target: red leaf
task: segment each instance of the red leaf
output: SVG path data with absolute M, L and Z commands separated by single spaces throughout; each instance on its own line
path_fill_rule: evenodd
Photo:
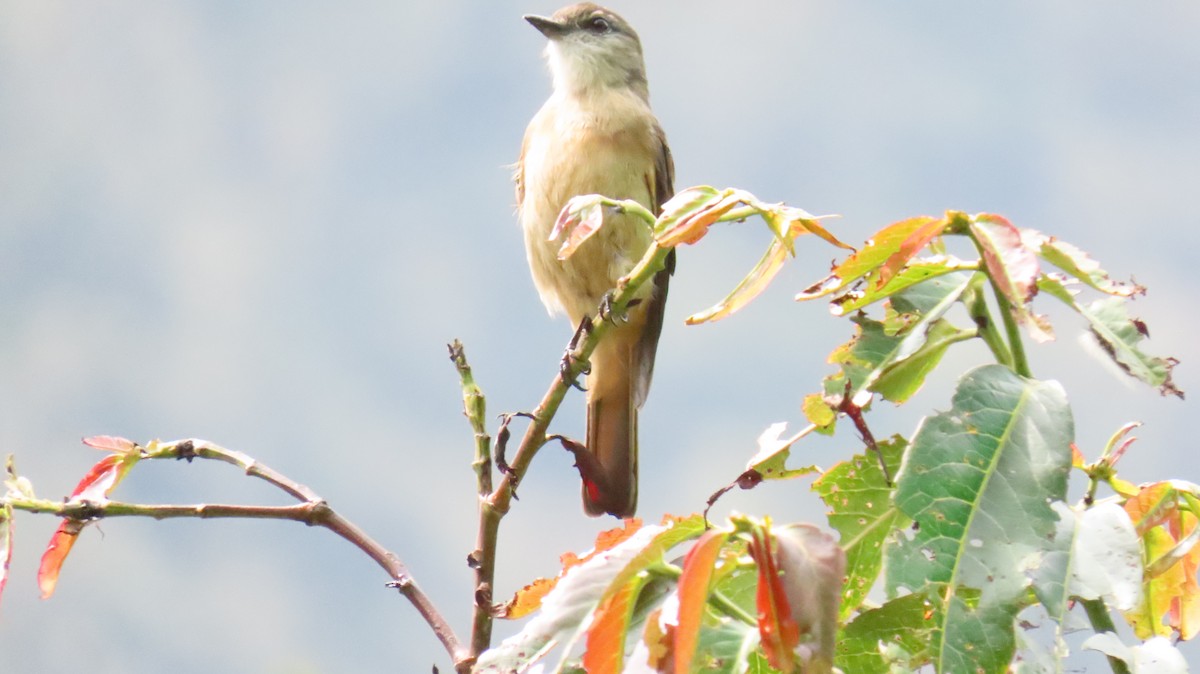
M 115 436 L 102 435 L 87 437 L 82 439 L 83 444 L 94 448 L 119 454 L 126 454 L 139 449 L 136 443 L 127 439 Z
M 39 568 L 37 577 L 42 599 L 48 599 L 53 595 L 62 565 L 73 546 L 83 525 L 80 521 L 64 519 L 53 536 L 42 557 Z
M 8 572 L 12 557 L 13 526 L 12 511 L 11 506 L 5 506 L 0 512 L 0 595 L 1 597 L 8 578 Z
M 997 289 L 1011 305 L 1014 318 L 1029 329 L 1031 335 L 1036 341 L 1043 342 L 1053 339 L 1052 330 L 1044 318 L 1031 312 L 1028 305 L 1037 291 L 1037 281 L 1040 271 L 1037 254 L 1025 245 L 1019 230 L 1003 217 L 991 214 L 978 214 L 970 217 L 970 229 L 978 246 L 989 276 Z
M 683 673 L 692 672 L 691 664 L 697 645 L 700 628 L 716 561 L 724 544 L 729 536 L 729 532 L 716 529 L 711 529 L 702 535 L 688 553 L 685 559 L 677 590 L 679 597 L 678 626 L 675 631 L 674 646 L 674 672 Z
M 781 579 L 770 529 L 764 524 L 752 528 L 749 550 L 758 567 L 758 582 L 756 596 L 760 637 L 764 652 L 770 665 L 784 674 L 790 674 L 796 670 L 795 648 L 800 644 L 800 629 L 793 617 L 786 591 Z
M 599 201 L 596 195 L 573 198 L 561 212 L 550 235 L 549 240 L 556 240 L 566 231 L 566 237 L 557 255 L 559 260 L 566 260 L 589 238 L 604 225 L 604 204 Z
M 642 582 L 630 582 L 603 600 L 593 613 L 593 621 L 587 633 L 586 648 L 581 661 L 587 674 L 620 674 L 624 658 L 625 638 L 636 599 Z
M 77 485 L 71 494 L 71 499 L 98 500 L 103 500 L 115 485 L 119 476 L 121 455 L 117 454 L 112 454 L 105 457 L 95 464 Z

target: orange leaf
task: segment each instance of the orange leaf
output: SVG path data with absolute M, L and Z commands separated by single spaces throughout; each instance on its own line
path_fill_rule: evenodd
M 1190 639 L 1200 632 L 1200 585 L 1197 581 L 1197 573 L 1200 568 L 1200 546 L 1195 546 L 1175 562 L 1143 581 L 1143 599 L 1141 605 L 1126 615 L 1139 637 L 1145 639 L 1152 635 L 1169 636 L 1176 630 L 1182 639 Z M 1191 511 L 1180 508 L 1180 489 L 1172 482 L 1160 482 L 1143 487 L 1123 505 L 1142 537 L 1148 568 L 1174 552 L 1176 548 L 1197 526 L 1197 518 Z
M 706 193 L 700 196 L 701 206 L 672 221 L 665 217 L 661 224 L 666 224 L 656 235 L 657 242 L 663 247 L 675 247 L 682 244 L 693 244 L 700 240 L 707 233 L 708 228 L 739 203 L 741 203 L 743 194 L 735 190 L 726 190 L 717 194 Z M 691 195 L 683 201 L 691 201 L 687 205 L 691 208 L 695 203 L 696 195 Z M 674 198 L 663 206 L 665 215 Z
M 700 628 L 716 561 L 724 544 L 729 536 L 729 532 L 711 528 L 702 535 L 689 551 L 685 559 L 677 590 L 679 597 L 678 622 L 674 640 L 674 672 L 683 673 L 691 672 L 691 664 L 698 642 Z
M 515 620 L 530 614 L 540 608 L 542 601 L 549 592 L 556 586 L 558 578 L 537 578 L 532 582 L 516 592 L 511 600 L 498 610 L 496 617 L 503 619 Z
M 638 518 L 630 518 L 622 522 L 624 526 L 600 532 L 595 539 L 594 549 L 581 556 L 568 552 L 561 554 L 560 561 L 562 567 L 558 576 L 554 578 L 539 578 L 517 591 L 511 599 L 502 606 L 497 617 L 504 619 L 519 619 L 539 609 L 544 598 L 553 589 L 568 570 L 585 562 L 598 554 L 611 549 L 628 539 L 642 528 L 642 520 Z
M 587 632 L 586 649 L 581 660 L 587 674 L 619 674 L 624 660 L 625 638 L 636 599 L 641 587 L 641 582 L 630 582 L 614 593 L 605 598 L 593 612 L 593 621 Z
M 1143 486 L 1135 496 L 1126 500 L 1124 507 L 1139 534 L 1143 534 L 1148 530 L 1162 523 L 1174 514 L 1178 506 L 1177 495 L 1172 485 L 1168 482 L 1159 482 Z
M 771 533 L 767 525 L 752 527 L 749 551 L 758 566 L 758 582 L 756 596 L 760 637 L 764 652 L 770 665 L 784 674 L 791 674 L 796 668 L 795 648 L 800 644 L 800 629 L 793 617 L 785 589 L 781 580 Z
M 48 599 L 53 595 L 62 565 L 75 542 L 84 525 L 80 521 L 64 519 L 48 545 L 41 559 L 37 577 L 42 599 Z
M 931 240 L 943 233 L 949 223 L 946 219 L 934 219 L 930 218 L 906 237 L 895 252 L 891 254 L 879 269 L 876 284 L 876 288 L 882 288 L 898 274 L 913 257 L 928 245 Z
M 834 267 L 830 275 L 809 287 L 796 296 L 797 301 L 810 300 L 831 294 L 848 286 L 864 276 L 878 269 L 906 243 L 914 232 L 933 223 L 944 221 L 930 216 L 920 216 L 893 223 L 880 230 L 859 250 Z

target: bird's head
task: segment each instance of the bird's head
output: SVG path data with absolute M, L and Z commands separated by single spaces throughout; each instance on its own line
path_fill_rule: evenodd
M 584 2 L 563 8 L 550 17 L 527 15 L 523 17 L 549 39 L 546 52 L 554 78 L 555 90 L 577 94 L 604 88 L 629 87 L 646 97 L 647 85 L 641 44 L 636 32 L 623 18 L 610 10 L 589 2 Z

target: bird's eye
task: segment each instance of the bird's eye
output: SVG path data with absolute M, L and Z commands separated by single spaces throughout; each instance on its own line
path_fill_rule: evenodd
M 596 16 L 587 21 L 585 25 L 586 30 L 593 33 L 600 34 L 606 33 L 612 31 L 612 26 L 608 20 L 601 16 Z

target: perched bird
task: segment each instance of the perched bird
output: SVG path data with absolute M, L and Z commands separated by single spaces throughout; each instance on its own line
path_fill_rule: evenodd
M 528 260 L 537 291 L 551 314 L 562 312 L 577 326 L 596 312 L 606 294 L 643 257 L 651 242 L 651 232 L 644 222 L 629 215 L 606 213 L 604 226 L 565 260 L 558 260 L 559 243 L 548 239 L 559 212 L 574 195 L 599 194 L 616 199 L 634 199 L 655 213 L 673 193 L 674 166 L 664 133 L 651 110 L 641 43 L 633 28 L 618 14 L 586 1 L 563 8 L 550 17 L 523 17 L 549 40 L 545 52 L 553 78 L 553 92 L 528 125 L 515 175 L 519 218 L 524 231 Z M 584 477 L 583 504 L 587 515 L 633 516 L 637 502 L 637 418 L 649 388 L 674 258 L 673 252 L 666 267 L 642 288 L 625 321 L 618 320 L 592 354 L 587 382 L 587 447 L 599 469 Z

